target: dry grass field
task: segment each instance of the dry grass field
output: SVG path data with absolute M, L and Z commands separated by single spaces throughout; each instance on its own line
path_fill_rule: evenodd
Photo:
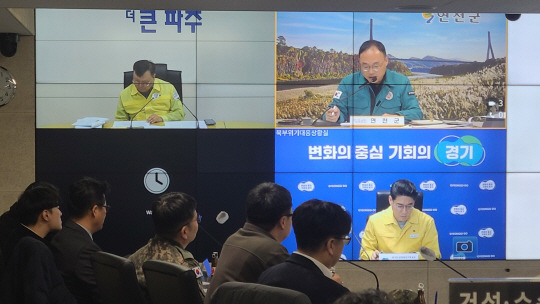
M 434 78 L 415 79 L 411 81 L 420 105 L 426 119 L 436 119 L 465 120 L 473 116 L 485 115 L 487 110 L 486 103 L 487 98 L 492 97 L 505 100 L 505 64 L 500 64 L 480 70 L 477 72 L 458 76 Z M 326 86 L 299 88 L 276 92 L 276 119 L 295 119 L 303 117 L 319 118 L 325 110 L 327 105 L 332 101 L 332 97 L 338 85 L 330 85 Z

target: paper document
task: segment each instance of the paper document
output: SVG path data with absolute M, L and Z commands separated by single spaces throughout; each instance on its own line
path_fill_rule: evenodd
M 93 117 L 87 117 L 79 119 L 74 123 L 72 125 L 76 128 L 101 128 L 103 124 L 107 122 L 109 118 Z
M 380 253 L 379 256 L 379 260 L 419 260 L 419 254 L 417 253 Z
M 133 128 L 158 129 L 193 129 L 197 128 L 206 129 L 207 127 L 204 121 L 198 121 L 198 127 L 197 125 L 197 121 L 168 121 L 164 122 L 164 125 L 156 124 L 150 124 L 145 121 L 132 121 L 134 122 L 126 121 L 114 121 L 112 128 L 130 128 L 130 126 Z

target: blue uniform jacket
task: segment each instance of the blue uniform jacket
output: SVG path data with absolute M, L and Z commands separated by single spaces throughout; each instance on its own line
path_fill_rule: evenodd
M 376 97 L 373 115 L 378 116 L 385 114 L 397 114 L 405 117 L 405 122 L 409 122 L 412 120 L 422 119 L 423 114 L 420 108 L 414 91 L 407 77 L 399 73 L 387 69 L 385 77 L 382 83 L 383 87 Z M 341 112 L 338 122 L 349 121 L 349 115 L 370 115 L 371 97 L 374 93 L 361 72 L 357 72 L 349 75 L 342 79 L 334 96 L 333 101 L 329 106 L 337 106 Z

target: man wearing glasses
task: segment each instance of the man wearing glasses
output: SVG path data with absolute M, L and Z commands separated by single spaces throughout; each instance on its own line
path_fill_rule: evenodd
M 226 282 L 242 282 L 255 283 L 263 271 L 286 260 L 289 256 L 287 249 L 281 244 L 290 234 L 292 222 L 292 198 L 290 192 L 282 186 L 271 182 L 265 182 L 254 187 L 247 195 L 245 207 L 247 217 L 245 225 L 228 238 L 222 247 L 221 256 L 210 285 L 207 296 L 207 304 L 213 292 L 222 284 Z
M 109 184 L 89 177 L 83 177 L 69 186 L 69 193 L 68 212 L 70 219 L 64 223 L 64 228 L 53 237 L 51 244 L 57 266 L 63 277 L 67 287 L 76 298 L 78 303 L 101 303 L 91 262 L 91 254 L 102 250 L 93 240 L 93 234 L 102 230 L 109 206 L 106 201 L 106 195 L 109 190 Z
M 402 179 L 393 183 L 390 191 L 389 200 L 390 206 L 386 209 L 370 216 L 367 223 L 362 240 L 362 247 L 360 251 L 361 260 L 378 260 L 380 252 L 391 253 L 405 253 L 418 252 L 419 248 L 423 246 L 427 247 L 433 250 L 439 259 L 441 256 L 438 240 L 438 235 L 433 218 L 414 207 L 415 200 L 418 195 L 415 185 L 409 180 Z
M 351 239 L 348 235 L 351 229 L 351 217 L 340 205 L 316 199 L 312 199 L 305 202 L 296 208 L 293 213 L 292 223 L 296 237 L 297 249 L 287 260 L 264 271 L 257 281 L 262 284 L 295 290 L 306 294 L 313 304 L 325 304 L 332 303 L 341 296 L 349 292 L 332 270 L 341 257 L 345 245 L 349 244 Z
M 155 66 L 153 62 L 146 60 L 139 60 L 133 64 L 133 83 L 127 87 L 121 92 L 115 116 L 115 120 L 119 121 L 134 120 L 145 120 L 149 123 L 154 123 L 166 121 L 178 121 L 183 120 L 185 115 L 180 97 L 173 85 L 156 77 Z
M 198 280 L 201 299 L 204 300 L 205 293 L 202 287 L 202 271 L 199 263 L 190 252 L 185 249 L 195 238 L 199 227 L 200 217 L 196 212 L 197 203 L 193 197 L 187 194 L 178 192 L 171 192 L 160 196 L 159 200 L 153 203 L 152 208 L 152 218 L 156 234 L 148 243 L 134 253 L 129 258 L 134 264 L 136 271 L 138 280 L 145 291 L 146 283 L 142 267 L 143 263 L 148 260 L 159 260 L 177 264 L 190 268 L 194 271 Z
M 375 40 L 368 40 L 362 44 L 359 50 L 359 62 L 361 71 L 349 75 L 342 79 L 333 97 L 333 102 L 329 105 L 330 109 L 325 114 L 325 120 L 333 122 L 341 122 L 350 121 L 350 115 L 373 116 L 405 116 L 405 123 L 413 120 L 422 119 L 423 115 L 412 87 L 407 77 L 399 73 L 387 69 L 389 62 L 384 45 L 380 42 Z

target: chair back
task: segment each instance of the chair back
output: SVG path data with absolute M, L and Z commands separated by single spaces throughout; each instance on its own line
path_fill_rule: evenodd
M 145 276 L 148 293 L 152 303 L 157 304 L 202 304 L 197 278 L 193 270 L 184 266 L 168 262 L 156 260 L 149 260 L 143 263 L 143 271 Z
M 181 71 L 175 70 L 167 70 L 167 64 L 156 63 L 156 77 L 160 79 L 168 82 L 172 84 L 175 88 L 180 97 L 180 100 L 183 101 L 182 84 L 182 78 Z M 132 84 L 133 78 L 133 71 L 125 71 L 124 74 L 124 88 Z
M 147 304 L 137 279 L 135 268 L 132 262 L 125 258 L 106 252 L 94 252 L 91 257 L 93 267 L 99 293 L 104 304 Z
M 210 304 L 250 304 L 254 303 L 261 304 L 273 304 L 277 303 L 282 304 L 312 304 L 308 296 L 300 292 L 294 290 L 283 288 L 264 285 L 254 283 L 236 282 L 226 282 L 219 286 L 211 296 Z
M 376 196 L 377 194 L 376 201 L 376 212 L 378 212 L 385 209 L 389 206 L 389 202 L 388 198 L 390 194 L 390 190 L 385 190 L 383 191 L 377 191 Z M 423 192 L 419 191 L 418 190 L 418 195 L 415 201 L 414 207 L 419 210 L 422 211 L 423 205 Z

